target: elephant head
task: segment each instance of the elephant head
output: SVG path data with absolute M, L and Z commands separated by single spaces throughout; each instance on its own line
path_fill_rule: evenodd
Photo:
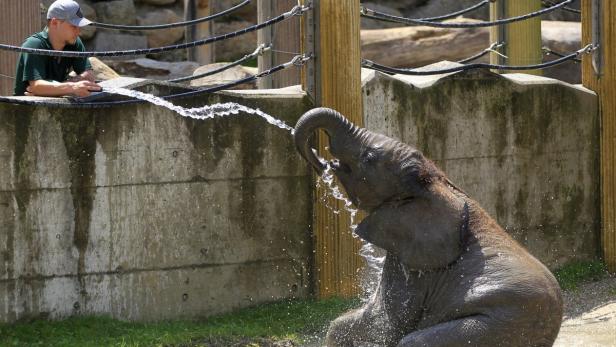
M 310 145 L 310 139 L 314 132 L 321 129 L 329 136 L 329 151 L 334 158 L 329 165 L 354 204 L 370 214 L 360 223 L 355 232 L 358 236 L 394 254 L 410 269 L 424 270 L 443 267 L 456 260 L 462 252 L 462 241 L 468 220 L 468 207 L 465 194 L 454 186 L 437 167 L 418 150 L 409 145 L 388 137 L 356 126 L 336 111 L 325 108 L 316 108 L 304 114 L 297 123 L 294 135 L 295 143 L 299 153 L 321 174 L 328 164 Z

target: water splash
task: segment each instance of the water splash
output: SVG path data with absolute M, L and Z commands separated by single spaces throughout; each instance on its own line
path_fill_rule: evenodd
M 363 242 L 363 246 L 358 253 L 366 260 L 367 267 L 363 270 L 361 278 L 361 288 L 363 289 L 362 298 L 364 302 L 370 299 L 376 292 L 379 280 L 382 274 L 385 257 L 382 251 L 377 250 L 375 246 L 367 242 Z M 342 192 L 339 187 L 335 184 L 332 169 L 328 162 L 323 162 L 325 165 L 325 169 L 318 182 L 317 185 L 322 181 L 328 189 L 330 195 L 336 199 L 344 203 L 343 208 L 350 213 L 350 228 L 353 236 L 358 237 L 354 232 L 357 228 L 356 217 L 358 210 L 352 207 L 352 202 Z M 342 212 L 333 207 L 328 204 L 327 195 L 321 198 L 325 205 L 335 214 Z
M 290 131 L 293 135 L 294 129 L 282 121 L 258 109 L 253 109 L 233 102 L 209 105 L 197 108 L 186 108 L 175 105 L 168 101 L 156 96 L 138 91 L 122 88 L 110 87 L 106 87 L 104 92 L 127 96 L 149 102 L 155 105 L 161 106 L 171 110 L 179 114 L 184 117 L 201 120 L 210 119 L 217 117 L 223 117 L 231 115 L 236 115 L 242 112 L 249 114 L 260 116 L 269 123 L 278 127 Z

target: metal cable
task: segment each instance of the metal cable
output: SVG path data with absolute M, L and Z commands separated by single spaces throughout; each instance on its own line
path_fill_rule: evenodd
M 444 15 L 440 16 L 421 18 L 415 20 L 429 21 L 444 20 L 458 17 L 458 16 L 471 12 L 484 6 L 490 3 L 490 0 L 484 0 L 479 3 L 474 5 L 470 7 L 459 11 Z
M 265 52 L 271 49 L 271 46 L 266 46 L 261 43 L 253 53 L 246 55 L 242 58 L 234 62 L 225 65 L 218 68 L 213 69 L 200 74 L 189 76 L 168 80 L 167 82 L 177 83 L 182 82 L 189 81 L 209 76 L 214 75 L 239 65 L 261 55 Z
M 563 57 L 567 56 L 563 54 L 555 51 L 547 47 L 543 47 L 542 49 L 546 56 L 551 54 L 554 55 L 558 57 Z M 576 63 L 580 63 L 582 62 L 581 59 L 577 58 L 572 60 Z
M 191 42 L 168 46 L 153 48 L 121 51 L 89 52 L 60 51 L 28 48 L 21 47 L 3 44 L 0 44 L 0 50 L 5 50 L 26 53 L 49 56 L 70 57 L 104 57 L 127 56 L 144 55 L 154 53 L 158 53 L 175 50 L 195 47 L 233 38 L 251 32 L 256 31 L 283 21 L 287 20 L 292 17 L 300 15 L 307 11 L 310 8 L 298 5 L 289 11 L 267 21 L 238 31 L 195 41 Z
M 528 19 L 552 12 L 574 1 L 575 0 L 565 0 L 551 7 L 524 15 L 494 21 L 473 23 L 445 23 L 399 17 L 368 9 L 362 6 L 361 9 L 361 14 L 363 17 L 399 23 L 415 25 L 420 25 L 432 27 L 449 28 L 472 28 L 487 27 L 507 24 Z
M 109 29 L 130 31 L 143 30 L 155 30 L 172 28 L 186 26 L 190 26 L 209 21 L 223 16 L 229 13 L 233 12 L 242 7 L 250 3 L 252 0 L 244 0 L 243 2 L 226 10 L 220 12 L 213 15 L 208 16 L 200 18 L 193 20 L 174 23 L 158 25 L 133 26 L 127 25 L 118 25 L 101 23 L 97 22 L 93 22 L 91 25 L 96 27 Z
M 563 10 L 581 15 L 581 11 L 573 8 L 568 7 L 564 7 Z M 545 7 L 553 6 L 555 3 L 551 1 L 544 0 L 542 3 L 544 6 Z
M 378 64 L 368 60 L 362 59 L 362 67 L 379 71 L 390 74 L 398 74 L 420 76 L 434 75 L 450 73 L 469 70 L 482 68 L 487 69 L 512 70 L 512 71 L 529 70 L 542 69 L 558 65 L 575 58 L 584 53 L 590 53 L 596 48 L 591 45 L 589 45 L 576 52 L 550 62 L 523 66 L 512 66 L 492 64 L 482 63 L 469 64 L 450 68 L 433 70 L 424 70 L 424 71 L 413 69 L 394 68 Z
M 464 64 L 468 63 L 469 62 L 480 58 L 486 55 L 491 52 L 494 52 L 494 50 L 503 46 L 505 42 L 494 42 L 490 47 L 485 49 L 481 52 L 465 59 L 457 61 L 457 63 Z
M 302 66 L 312 57 L 303 55 L 298 55 L 288 62 L 274 67 L 268 70 L 262 72 L 242 79 L 217 86 L 180 93 L 163 96 L 160 97 L 167 100 L 207 94 L 223 90 L 261 78 L 289 68 L 295 66 Z M 0 102 L 12 104 L 36 106 L 54 107 L 59 108 L 99 108 L 116 106 L 121 105 L 136 104 L 145 102 L 144 100 L 134 99 L 117 101 L 99 102 L 80 102 L 76 99 L 72 98 L 73 102 L 69 103 L 43 102 L 26 99 L 17 99 L 0 96 Z

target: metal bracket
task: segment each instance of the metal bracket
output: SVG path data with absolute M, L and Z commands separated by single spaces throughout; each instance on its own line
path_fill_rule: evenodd
M 318 0 L 307 0 L 305 6 L 311 7 L 313 11 L 309 11 L 304 14 L 305 23 L 304 28 L 305 35 L 304 38 L 304 54 L 313 58 L 306 63 L 306 74 L 305 78 L 306 84 L 306 91 L 311 100 L 316 104 L 317 100 L 319 100 L 316 81 L 317 75 L 316 59 L 318 59 L 317 50 L 317 38 L 318 32 L 317 28 L 318 22 Z
M 592 44 L 594 50 L 592 57 L 592 66 L 597 76 L 601 76 L 603 73 L 603 52 L 601 44 L 602 42 L 602 4 L 601 0 L 592 0 Z

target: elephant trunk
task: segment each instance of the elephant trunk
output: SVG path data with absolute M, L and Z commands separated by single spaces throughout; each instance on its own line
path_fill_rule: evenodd
M 317 156 L 310 145 L 310 139 L 312 134 L 319 129 L 323 129 L 330 138 L 334 135 L 340 135 L 353 132 L 356 127 L 337 111 L 327 108 L 316 108 L 305 113 L 298 121 L 295 128 L 294 139 L 296 147 L 300 154 L 313 166 L 316 171 L 320 174 L 325 170 L 326 166 L 325 162 Z

